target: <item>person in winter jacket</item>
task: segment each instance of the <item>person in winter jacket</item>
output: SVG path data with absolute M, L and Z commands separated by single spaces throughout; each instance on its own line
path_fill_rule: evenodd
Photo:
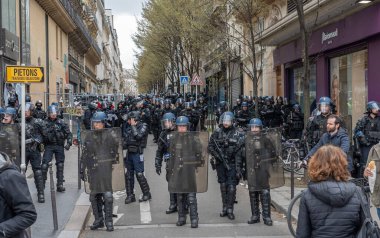
M 296 236 L 298 238 L 324 238 L 339 237 L 343 238 L 354 237 L 362 225 L 360 216 L 361 208 L 361 203 L 360 196 L 363 196 L 361 189 L 357 189 L 355 184 L 348 181 L 350 174 L 347 168 L 347 163 L 346 154 L 338 147 L 331 145 L 321 146 L 312 157 L 309 164 L 308 173 L 311 180 L 306 191 L 304 192 L 300 203 Z
M 321 147 L 325 145 L 331 144 L 336 146 L 342 149 L 345 154 L 347 155 L 349 154 L 350 144 L 350 140 L 348 135 L 347 130 L 342 127 L 341 128 L 342 122 L 342 121 L 339 116 L 335 115 L 330 115 L 327 120 L 327 132 L 323 134 L 321 138 L 317 144 L 310 150 L 305 159 L 305 162 L 307 162 L 317 150 Z M 353 164 L 351 156 L 347 156 L 348 168 L 349 172 L 353 170 Z
M 5 153 L 0 152 L 0 238 L 5 237 L 20 237 L 24 231 L 32 225 L 37 220 L 37 215 L 35 207 L 33 203 L 25 177 L 23 176 Z

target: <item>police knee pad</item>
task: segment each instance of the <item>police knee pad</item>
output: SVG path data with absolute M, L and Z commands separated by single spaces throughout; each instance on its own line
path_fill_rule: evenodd
M 236 190 L 236 186 L 232 185 L 228 185 L 227 191 L 228 190 L 230 192 L 235 192 Z
M 270 194 L 270 190 L 268 189 L 264 189 L 261 191 L 262 195 L 266 196 L 264 195 L 269 195 Z
M 104 198 L 105 202 L 112 202 L 113 201 L 113 197 L 112 192 L 108 192 L 110 191 L 104 193 Z
M 196 194 L 194 193 L 190 193 L 188 196 L 188 203 L 191 204 L 192 204 L 196 203 Z
M 41 168 L 43 171 L 47 171 L 48 169 L 48 164 L 43 163 L 41 166 Z
M 42 171 L 38 169 L 39 170 L 35 170 L 32 172 L 36 175 L 35 176 L 39 177 L 37 176 L 42 176 Z
M 140 172 L 139 172 L 136 174 L 137 178 L 143 178 L 144 176 L 144 174 Z
M 64 163 L 58 163 L 57 165 L 57 169 L 63 169 L 64 167 Z

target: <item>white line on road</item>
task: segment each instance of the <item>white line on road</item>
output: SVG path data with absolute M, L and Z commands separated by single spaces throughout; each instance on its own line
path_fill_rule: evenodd
M 141 222 L 142 224 L 146 224 L 151 223 L 152 219 L 151 217 L 150 204 L 149 199 L 148 201 L 140 203 L 140 208 Z
M 148 229 L 167 228 L 172 228 L 177 227 L 176 224 L 151 224 L 147 225 L 140 225 L 120 226 L 115 226 L 116 231 L 117 230 L 134 229 Z M 213 224 L 199 224 L 199 227 L 202 228 L 202 227 L 205 228 L 210 227 L 208 228 L 217 227 L 215 228 L 222 227 L 244 227 L 253 226 L 246 223 L 217 223 Z M 286 222 L 282 222 L 274 221 L 274 225 L 284 225 L 288 224 Z M 190 226 L 190 224 L 188 224 L 184 226 Z
M 123 213 L 119 214 L 117 213 L 118 211 L 118 206 L 114 206 L 113 210 L 113 214 L 117 215 L 117 217 L 115 218 L 113 218 L 113 223 L 116 224 L 119 219 L 124 215 Z

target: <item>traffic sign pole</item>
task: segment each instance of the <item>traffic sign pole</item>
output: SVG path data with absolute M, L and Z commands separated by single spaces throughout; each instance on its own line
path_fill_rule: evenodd
M 22 121 L 21 126 L 21 164 L 21 170 L 24 175 L 25 175 L 26 169 L 25 159 L 26 155 L 26 147 L 25 143 L 26 133 L 26 128 L 25 121 L 26 123 L 25 112 L 25 107 L 26 109 L 25 100 L 25 94 L 26 92 L 24 83 L 21 84 L 22 89 L 21 98 L 21 117 Z

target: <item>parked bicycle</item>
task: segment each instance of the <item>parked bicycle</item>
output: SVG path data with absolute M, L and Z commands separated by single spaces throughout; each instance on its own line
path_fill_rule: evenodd
M 301 141 L 302 140 L 296 139 L 289 139 L 285 141 L 284 141 L 282 145 L 282 160 L 284 164 L 284 170 L 291 173 L 292 169 L 296 174 L 303 175 L 304 173 L 304 169 L 302 166 L 302 160 L 305 156 L 305 150 Z M 293 168 L 292 165 L 292 160 L 293 162 Z

